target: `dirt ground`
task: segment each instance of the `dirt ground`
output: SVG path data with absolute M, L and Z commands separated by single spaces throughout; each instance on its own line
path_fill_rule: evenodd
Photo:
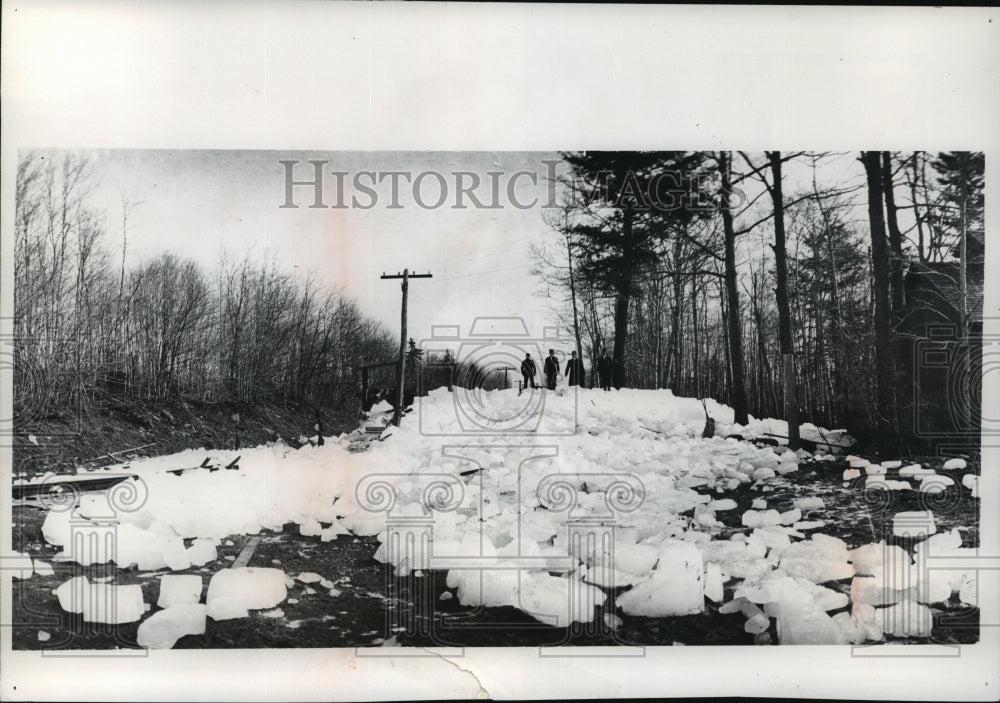
M 471 608 L 460 605 L 453 591 L 446 587 L 444 571 L 397 578 L 374 558 L 378 540 L 343 535 L 330 543 L 299 535 L 298 525 L 287 524 L 281 532 L 264 531 L 248 566 L 280 568 L 290 576 L 312 571 L 335 583 L 335 595 L 318 584 L 295 583 L 276 610 L 252 612 L 250 617 L 218 622 L 208 619 L 206 634 L 181 638 L 175 648 L 233 648 L 415 646 L 530 646 L 631 644 L 636 645 L 715 645 L 754 644 L 754 637 L 744 632 L 741 614 L 724 615 L 707 599 L 705 613 L 683 617 L 663 618 L 631 617 L 602 607 L 593 625 L 562 629 L 544 625 L 515 608 Z M 819 496 L 825 501 L 825 509 L 807 513 L 803 519 L 825 521 L 817 531 L 841 538 L 852 547 L 884 539 L 890 544 L 912 547 L 910 540 L 892 536 L 891 517 L 899 511 L 932 508 L 939 532 L 961 527 L 964 546 L 978 546 L 979 503 L 961 484 L 961 475 L 977 469 L 947 472 L 957 483 L 939 495 L 930 497 L 914 491 L 865 491 L 863 482 L 843 483 L 844 462 L 803 464 L 799 471 L 771 482 L 768 493 L 742 485 L 738 491 L 712 496 L 737 500 L 737 509 L 716 513 L 724 525 L 720 537 L 747 530 L 739 523 L 742 514 L 758 496 L 779 511 L 790 509 L 793 498 Z M 52 590 L 70 578 L 85 573 L 91 580 L 110 578 L 115 584 L 141 584 L 145 602 L 156 608 L 160 576 L 168 572 L 201 574 L 205 588 L 214 572 L 230 567 L 250 537 L 236 534 L 218 546 L 218 559 L 201 567 L 178 571 L 141 572 L 104 565 L 90 566 L 53 562 L 54 575 L 14 581 L 14 649 L 83 649 L 136 648 L 137 623 L 115 626 L 82 622 L 80 616 L 63 612 Z M 935 628 L 930 638 L 902 640 L 907 642 L 970 643 L 978 641 L 979 611 L 952 601 L 933 605 Z M 48 563 L 60 549 L 44 542 L 40 530 L 46 511 L 32 500 L 14 507 L 14 549 Z M 851 579 L 825 584 L 849 594 Z M 926 466 L 939 466 L 942 460 L 923 457 Z M 727 584 L 725 601 L 730 599 L 737 581 Z M 769 641 L 778 642 L 773 624 Z M 899 478 L 891 469 L 886 478 Z
M 129 458 L 164 455 L 191 448 L 213 449 L 256 446 L 280 439 L 292 446 L 300 446 L 300 437 L 315 435 L 316 410 L 292 404 L 183 401 L 177 400 L 152 403 L 123 401 L 87 410 L 68 408 L 56 416 L 19 421 L 13 440 L 15 476 L 29 477 L 52 471 L 74 473 L 77 467 L 96 467 L 121 462 Z M 318 408 L 326 436 L 335 435 L 357 427 L 358 403 L 344 403 Z

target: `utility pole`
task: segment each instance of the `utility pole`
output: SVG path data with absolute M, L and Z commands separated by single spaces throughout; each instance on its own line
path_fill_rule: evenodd
M 380 278 L 384 280 L 393 279 L 402 279 L 401 331 L 399 353 L 397 365 L 397 394 L 393 422 L 396 427 L 400 425 L 403 406 L 405 370 L 405 358 L 407 339 L 407 315 L 408 283 L 410 278 L 431 278 L 433 274 L 410 274 L 408 269 L 404 269 L 403 274 L 388 275 L 382 274 Z

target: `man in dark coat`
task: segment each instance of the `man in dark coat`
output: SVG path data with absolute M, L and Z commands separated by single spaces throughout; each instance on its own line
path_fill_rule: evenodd
M 559 365 L 558 360 L 555 355 L 554 349 L 549 349 L 549 355 L 545 360 L 543 369 L 546 379 L 546 385 L 549 390 L 556 390 L 556 380 L 559 370 Z
M 607 350 L 603 350 L 597 362 L 597 369 L 600 385 L 603 390 L 609 391 L 611 386 L 613 373 L 613 363 L 611 357 L 607 355 Z
M 523 388 L 526 389 L 530 386 L 533 389 L 537 388 L 535 381 L 537 370 L 534 360 L 531 358 L 530 353 L 526 353 L 525 358 L 522 362 L 520 367 L 523 378 Z
M 567 363 L 565 372 L 570 386 L 584 386 L 585 378 L 584 366 L 582 360 L 577 357 L 577 351 L 572 351 L 571 358 Z

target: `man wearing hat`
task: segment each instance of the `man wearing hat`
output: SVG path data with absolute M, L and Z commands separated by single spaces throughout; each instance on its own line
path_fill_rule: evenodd
M 556 381 L 559 370 L 559 362 L 555 355 L 554 349 L 549 349 L 549 357 L 546 357 L 543 368 L 546 379 L 546 385 L 549 390 L 556 390 Z

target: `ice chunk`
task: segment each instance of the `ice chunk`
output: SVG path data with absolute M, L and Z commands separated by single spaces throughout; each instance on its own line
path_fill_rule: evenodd
M 847 644 L 848 640 L 843 631 L 831 617 L 826 613 L 817 609 L 811 610 L 807 609 L 795 610 L 786 607 L 781 610 L 777 618 L 778 637 L 781 644 L 796 645 L 804 645 L 809 644 L 816 645 Z
M 327 542 L 331 541 L 337 537 L 343 535 L 349 535 L 351 532 L 338 521 L 334 521 L 330 527 L 324 528 L 320 534 L 321 542 Z
M 208 616 L 215 620 L 233 619 L 247 616 L 249 610 L 265 609 L 274 607 L 285 599 L 287 594 L 284 572 L 278 569 L 245 567 L 227 569 L 217 572 L 211 579 L 206 600 Z
M 62 511 L 50 510 L 47 514 L 43 522 L 41 530 L 44 538 L 48 543 L 58 546 L 65 546 L 70 542 L 71 528 L 69 511 Z
M 3 557 L 3 571 L 11 573 L 14 579 L 28 579 L 33 575 L 34 571 L 32 559 L 29 555 L 17 552 L 13 552 L 10 556 Z
M 764 527 L 755 529 L 754 533 L 763 543 L 767 548 L 781 550 L 790 544 L 790 540 L 789 531 L 779 527 Z
M 201 576 L 194 574 L 188 575 L 164 575 L 160 577 L 160 587 L 157 605 L 162 608 L 168 608 L 172 606 L 196 603 L 200 601 L 203 585 Z
M 86 577 L 81 576 L 69 580 L 57 588 L 55 592 L 63 609 L 69 612 L 82 613 L 84 621 L 117 624 L 134 622 L 142 618 L 145 613 L 145 605 L 141 588 L 138 584 L 121 586 L 89 582 Z
M 861 470 L 854 468 L 846 469 L 843 473 L 843 481 L 849 481 L 853 479 L 861 477 Z
M 921 477 L 928 475 L 934 475 L 935 471 L 929 468 L 925 469 L 919 464 L 912 464 L 907 466 L 900 468 L 898 473 L 900 477 L 913 477 L 919 480 Z
M 772 470 L 776 468 L 779 465 L 780 461 L 779 457 L 770 450 L 760 450 L 762 451 L 750 459 L 750 462 L 754 469 L 760 469 L 764 468 Z
M 369 418 L 376 415 L 391 412 L 393 411 L 393 407 L 387 400 L 383 400 L 373 406 L 368 413 Z
M 751 557 L 762 558 L 767 554 L 767 545 L 761 533 L 760 529 L 755 529 L 751 535 L 747 538 L 746 545 L 746 554 Z
M 846 458 L 851 468 L 859 469 L 867 466 L 870 464 L 869 460 L 859 457 L 852 455 L 850 455 Z
M 758 605 L 745 599 L 740 599 L 743 601 L 740 607 L 740 611 L 747 619 L 763 614 L 763 612 Z
M 89 580 L 84 576 L 80 576 L 69 579 L 54 590 L 54 592 L 59 601 L 60 606 L 64 611 L 76 613 L 82 613 L 87 594 L 90 584 Z
M 540 621 L 559 627 L 567 627 L 574 622 L 590 622 L 594 619 L 595 607 L 603 604 L 606 599 L 605 593 L 598 588 L 573 579 L 556 577 L 546 573 L 526 572 L 521 578 L 516 602 L 512 603 Z
M 155 571 L 166 567 L 162 554 L 158 551 L 152 551 L 146 553 L 137 560 L 137 567 L 139 571 Z
M 782 644 L 841 644 L 847 641 L 843 632 L 819 604 L 817 597 L 829 589 L 815 590 L 815 585 L 783 575 L 778 574 L 767 577 L 759 586 L 743 585 L 737 589 L 737 594 L 746 596 L 749 600 L 766 603 L 765 612 L 777 618 L 777 629 L 779 640 Z
M 925 637 L 930 635 L 933 625 L 933 618 L 932 613 L 928 607 L 909 599 L 901 601 L 895 605 L 878 611 L 880 625 L 883 632 L 899 637 Z
M 730 614 L 743 611 L 742 610 L 743 605 L 748 602 L 746 598 L 740 597 L 721 605 L 719 609 L 720 614 Z
M 318 521 L 313 518 L 307 518 L 301 522 L 299 531 L 301 535 L 306 537 L 313 536 L 322 536 L 323 529 Z
M 767 510 L 767 501 L 762 498 L 755 498 L 752 502 L 751 508 L 754 510 Z
M 767 467 L 762 467 L 754 470 L 753 475 L 753 479 L 756 481 L 766 480 L 767 479 L 774 478 L 776 474 L 774 469 Z
M 938 474 L 929 474 L 924 477 L 920 485 L 920 492 L 933 494 L 943 492 L 948 487 L 954 485 L 954 480 L 950 477 Z
M 140 646 L 150 649 L 171 649 L 180 638 L 189 635 L 203 635 L 206 630 L 206 606 L 202 604 L 189 603 L 174 605 L 155 613 L 138 626 L 137 641 Z
M 879 464 L 870 464 L 864 467 L 865 473 L 870 476 L 882 476 L 886 474 L 886 469 L 883 465 Z
M 797 463 L 784 461 L 773 470 L 778 475 L 783 476 L 797 471 L 799 467 Z
M 791 525 L 802 519 L 802 513 L 800 509 L 796 508 L 780 514 L 782 525 Z
M 852 607 L 852 617 L 858 625 L 860 630 L 864 635 L 866 641 L 879 641 L 883 639 L 883 633 L 879 621 L 878 612 L 875 607 L 867 604 L 854 603 Z
M 958 579 L 955 578 L 956 573 L 934 569 L 932 570 L 922 570 L 924 573 L 917 572 L 917 578 L 923 577 L 919 582 L 916 589 L 915 599 L 919 602 L 925 604 L 945 602 L 950 598 L 953 592 L 958 590 L 961 586 L 963 573 L 958 573 Z
M 747 620 L 744 626 L 745 633 L 753 634 L 759 634 L 765 632 L 770 626 L 770 620 L 767 615 L 762 612 L 754 615 Z
M 816 520 L 812 521 L 801 521 L 793 524 L 792 527 L 797 530 L 803 530 L 816 529 L 826 525 L 826 521 L 820 520 Z
M 618 543 L 615 548 L 613 566 L 618 571 L 628 574 L 645 577 L 649 575 L 659 556 L 658 550 L 655 546 L 647 544 L 635 544 L 631 545 Z
M 903 463 L 899 460 L 892 460 L 888 461 L 881 461 L 882 466 L 886 469 L 892 469 L 899 468 Z
M 742 516 L 742 525 L 753 528 L 765 526 L 781 525 L 781 517 L 777 510 L 770 509 L 762 512 L 754 510 L 747 510 Z
M 905 511 L 896 514 L 893 519 L 893 535 L 898 536 L 904 536 L 915 537 L 932 535 L 937 531 L 933 514 L 929 509 L 921 511 Z
M 802 511 L 819 510 L 823 509 L 825 505 L 824 501 L 821 497 L 812 497 L 797 498 L 793 500 L 793 507 Z
M 867 477 L 865 485 L 866 489 L 877 488 L 885 490 L 912 490 L 912 486 L 909 482 L 905 481 L 888 480 L 878 476 Z
M 710 501 L 707 505 L 708 509 L 714 511 L 723 511 L 735 509 L 737 505 L 736 501 L 731 499 L 719 499 Z
M 791 544 L 780 552 L 780 568 L 790 575 L 815 583 L 844 579 L 853 576 L 855 572 L 854 568 L 848 561 L 849 556 L 844 541 L 822 534 L 814 534 L 811 539 Z
M 959 592 L 959 597 L 962 603 L 976 606 L 978 603 L 978 586 L 975 571 L 964 575 Z
M 657 568 L 649 579 L 638 584 L 631 590 L 618 597 L 617 603 L 626 614 L 652 617 L 665 617 L 700 613 L 704 608 L 703 567 L 702 553 L 696 545 L 681 540 L 667 539 L 660 546 Z
M 204 539 L 196 539 L 187 550 L 187 558 L 192 566 L 202 566 L 207 563 L 214 561 L 218 558 L 216 547 L 212 540 Z
M 967 465 L 966 460 L 961 458 L 953 458 L 944 462 L 942 466 L 942 470 L 954 470 L 965 469 Z
M 85 605 L 83 615 L 85 621 L 115 624 L 120 624 L 138 621 L 145 615 L 146 607 L 140 585 L 136 584 L 118 586 L 107 584 L 93 584 L 91 594 L 93 599 Z
M 790 575 L 816 583 L 845 579 L 853 576 L 853 569 L 849 563 L 830 560 L 814 560 L 810 558 L 795 558 L 781 557 L 780 568 Z
M 916 556 L 955 557 L 965 555 L 955 552 L 961 547 L 962 541 L 962 536 L 958 529 L 953 529 L 949 531 L 932 535 L 927 539 L 918 543 L 915 547 Z M 974 550 L 969 556 L 975 556 Z
M 302 572 L 295 578 L 304 583 L 310 584 L 313 583 L 318 583 L 324 580 L 321 575 L 313 572 Z
M 898 584 L 903 582 L 904 576 L 909 570 L 911 561 L 909 554 L 899 546 L 888 546 L 884 540 L 877 543 L 868 544 L 851 551 L 850 557 L 858 576 L 876 576 Z
M 862 604 L 873 606 L 890 605 L 898 602 L 908 590 L 906 589 L 898 589 L 893 586 L 905 586 L 909 584 L 894 584 L 888 583 L 879 577 L 855 577 L 852 582 L 851 589 L 851 599 L 855 606 Z
M 978 483 L 979 477 L 974 474 L 966 474 L 962 480 L 962 484 L 972 492 L 972 497 L 978 497 Z
M 192 565 L 190 559 L 181 539 L 175 536 L 172 538 L 165 538 L 161 541 L 160 550 L 165 566 L 173 570 L 181 570 L 189 568 Z
M 852 644 L 862 644 L 866 639 L 866 628 L 864 624 L 860 622 L 850 614 L 846 612 L 840 612 L 833 616 L 834 623 L 840 628 L 848 642 Z
M 709 562 L 706 566 L 704 588 L 704 596 L 718 604 L 722 601 L 724 593 L 724 585 L 721 568 L 717 563 Z

